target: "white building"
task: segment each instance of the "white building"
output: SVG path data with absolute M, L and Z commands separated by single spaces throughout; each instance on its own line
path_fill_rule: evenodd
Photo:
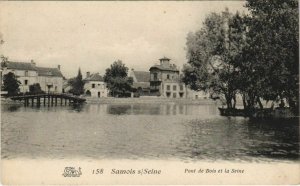
M 63 80 L 63 76 L 61 72 L 60 71 L 60 67 L 56 68 L 51 68 L 37 67 L 34 61 L 28 62 L 14 62 L 5 60 L 1 63 L 2 75 L 3 76 L 8 73 L 10 72 L 14 73 L 21 84 L 20 84 L 19 88 L 21 93 L 29 92 L 29 86 L 38 83 L 40 84 L 42 90 L 46 92 L 54 92 L 61 93 L 62 91 Z
M 63 77 L 61 72 L 60 71 L 60 66 L 57 67 L 59 68 L 53 68 L 37 67 L 38 77 L 38 82 L 40 85 L 42 90 L 43 90 L 46 92 L 54 92 L 61 93 L 63 89 Z
M 210 98 L 208 93 L 206 93 L 203 91 L 197 91 L 191 90 L 191 89 L 187 87 L 186 90 L 186 92 L 187 98 L 194 99 L 208 99 Z
M 103 97 L 107 97 L 109 92 L 106 86 L 106 84 L 103 79 L 103 77 L 99 75 L 99 73 L 90 74 L 88 71 L 86 77 L 84 80 L 85 83 L 84 88 L 85 94 L 90 96 L 93 97 L 99 97 L 97 98 Z

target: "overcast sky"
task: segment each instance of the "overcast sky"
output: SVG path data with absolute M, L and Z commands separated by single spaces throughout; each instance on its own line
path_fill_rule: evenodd
M 211 12 L 222 12 L 227 6 L 231 12 L 246 11 L 243 1 L 197 1 L 161 2 L 157 1 L 149 2 L 97 2 L 93 1 L 85 2 L 26 2 L 16 1 L 12 2 L 2 1 L 0 5 L 0 32 L 4 41 L 0 48 L 0 54 L 7 56 L 11 61 L 29 61 L 34 58 L 38 66 L 55 67 L 60 63 L 63 74 L 67 77 L 76 76 L 79 66 L 84 74 L 88 71 L 92 72 L 99 72 L 103 75 L 105 71 L 115 60 L 120 59 L 131 69 L 148 71 L 151 65 L 158 63 L 158 59 L 164 56 L 169 57 L 180 69 L 186 61 L 185 43 L 188 32 L 199 30 L 205 17 Z

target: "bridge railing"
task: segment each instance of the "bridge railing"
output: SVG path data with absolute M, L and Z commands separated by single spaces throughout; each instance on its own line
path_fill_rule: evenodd
M 38 94 L 26 94 L 20 95 L 10 96 L 6 98 L 12 98 L 10 99 L 17 98 L 24 98 L 37 97 L 52 96 L 64 96 L 69 98 L 78 99 L 85 99 L 79 96 L 76 96 L 72 94 L 66 93 L 42 93 L 42 94 L 40 93 Z

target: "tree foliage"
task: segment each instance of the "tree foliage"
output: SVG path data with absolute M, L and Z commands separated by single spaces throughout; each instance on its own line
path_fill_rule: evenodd
M 44 93 L 44 92 L 41 88 L 39 83 L 36 83 L 29 86 L 29 92 L 33 94 L 35 94 Z
M 187 39 L 187 53 L 188 63 L 184 68 L 184 82 L 189 85 L 192 89 L 210 91 L 212 95 L 216 95 L 225 98 L 228 108 L 234 108 L 235 104 L 235 94 L 240 93 L 243 97 L 244 108 L 251 109 L 257 106 L 263 108 L 260 98 L 269 101 L 276 101 L 286 99 L 290 107 L 297 111 L 299 104 L 299 38 L 298 1 L 294 0 L 288 1 L 264 1 L 248 0 L 246 4 L 250 14 L 248 15 L 232 14 L 225 10 L 222 14 L 213 13 L 207 16 L 201 29 L 194 33 L 189 33 Z
M 111 96 L 116 97 L 125 97 L 129 96 L 132 89 L 133 80 L 132 78 L 127 76 L 128 74 L 128 68 L 123 64 L 121 60 L 116 60 L 108 69 L 107 67 L 106 72 L 104 76 L 104 80 L 107 84 L 107 87 L 110 91 Z
M 245 89 L 250 93 L 255 92 L 256 95 L 251 96 L 261 97 L 265 99 L 274 101 L 286 99 L 289 104 L 292 108 L 297 110 L 299 103 L 299 87 L 299 35 L 298 0 L 283 1 L 262 1 L 248 0 L 246 6 L 249 10 L 251 14 L 248 24 L 247 41 L 248 45 L 244 48 L 242 59 L 244 61 L 243 66 L 245 73 L 249 74 L 256 78 L 251 81 L 249 86 Z M 252 65 L 244 65 L 248 63 Z
M 76 77 L 69 79 L 68 84 L 72 87 L 69 92 L 75 95 L 80 95 L 84 93 L 84 84 L 85 84 L 82 78 L 82 76 L 80 68 L 79 67 L 78 74 Z
M 17 78 L 14 73 L 10 72 L 6 74 L 3 77 L 3 86 L 2 88 L 3 90 L 8 92 L 8 96 L 12 96 L 18 94 L 19 90 L 19 85 L 21 84 L 17 79 Z
M 235 81 L 238 74 L 236 61 L 237 57 L 240 53 L 240 49 L 244 44 L 245 41 L 244 36 L 245 29 L 243 17 L 238 13 L 234 14 L 229 13 L 228 9 L 220 14 L 212 13 L 205 19 L 202 29 L 194 33 L 189 33 L 187 40 L 187 52 L 188 64 L 184 66 L 183 73 L 184 71 L 184 76 L 183 81 L 187 84 L 194 90 L 201 90 L 210 92 L 213 97 L 221 97 L 227 105 L 228 108 L 233 108 L 235 107 L 237 88 Z

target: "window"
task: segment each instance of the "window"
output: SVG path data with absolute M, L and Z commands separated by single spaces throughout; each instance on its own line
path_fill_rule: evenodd
M 92 84 L 92 88 L 95 88 L 95 84 Z
M 28 80 L 24 80 L 24 84 L 27 85 L 28 84 Z
M 182 99 L 184 94 L 184 93 L 179 93 L 179 95 Z
M 158 76 L 157 75 L 159 74 L 155 73 L 153 75 L 153 80 L 156 81 L 158 80 Z
M 167 75 L 167 79 L 170 79 L 170 75 L 168 73 Z
M 28 71 L 25 71 L 25 76 L 28 76 Z
M 171 93 L 170 92 L 166 92 L 166 96 L 169 97 L 171 96 Z
M 183 91 L 183 85 L 180 85 L 180 90 Z
M 176 98 L 176 93 L 173 93 L 173 98 Z
M 176 85 L 173 85 L 173 90 L 176 91 L 177 87 Z
M 167 90 L 170 90 L 170 85 L 167 85 Z

